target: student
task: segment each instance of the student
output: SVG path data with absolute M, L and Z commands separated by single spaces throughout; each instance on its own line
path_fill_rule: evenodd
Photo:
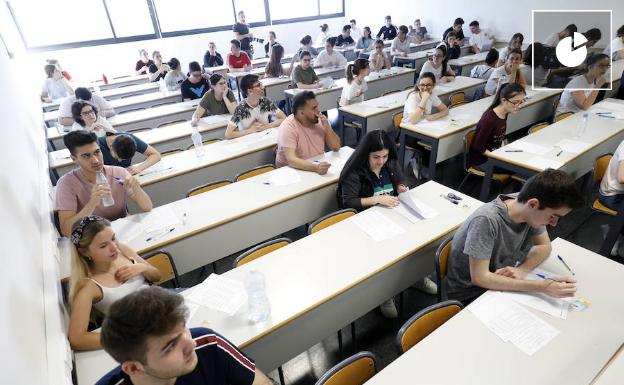
M 211 89 L 204 94 L 192 117 L 191 124 L 192 127 L 197 127 L 199 121 L 202 117 L 211 115 L 232 114 L 234 113 L 236 106 L 236 99 L 234 93 L 228 87 L 226 79 L 220 74 L 215 73 L 210 76 L 209 81 L 211 85 Z
M 92 93 L 85 86 L 76 88 L 74 96 L 69 96 L 62 100 L 59 107 L 59 123 L 64 126 L 71 126 L 74 122 L 73 115 L 71 110 L 73 103 L 79 100 L 85 101 L 90 103 L 96 107 L 100 116 L 107 118 L 115 115 L 115 111 L 109 102 L 100 96 Z
M 363 35 L 363 34 L 362 30 L 358 27 L 355 19 L 351 19 L 350 22 L 350 34 L 353 39 L 353 40 L 357 42 Z M 370 29 L 369 27 L 369 31 L 370 33 Z
M 227 64 L 229 68 L 230 72 L 246 72 L 251 70 L 251 63 L 250 59 L 245 52 L 241 52 L 241 43 L 235 39 L 231 41 L 231 52 L 227 56 Z
M 510 40 L 507 46 L 501 49 L 499 53 L 499 60 L 496 66 L 502 66 L 505 62 L 509 53 L 514 49 L 522 49 L 522 45 L 523 43 L 524 37 L 522 33 L 515 33 Z
M 276 107 L 272 101 L 264 96 L 264 88 L 257 75 L 249 74 L 243 77 L 240 82 L 240 86 L 242 91 L 248 95 L 238 104 L 228 124 L 225 134 L 225 139 L 231 139 L 279 126 L 286 116 L 280 109 Z M 272 122 L 270 118 L 274 118 Z
M 471 34 L 469 43 L 473 50 L 475 54 L 482 52 L 480 51 L 488 50 L 493 47 L 495 37 L 488 29 L 484 29 L 480 28 L 479 22 L 475 20 L 469 24 Z
M 321 24 L 320 27 L 321 31 L 317 37 L 315 41 L 315 47 L 323 47 L 325 44 L 327 39 L 330 37 L 328 24 Z
M 181 67 L 179 60 L 176 58 L 172 58 L 168 63 L 170 69 L 167 73 L 164 78 L 166 87 L 168 91 L 172 91 L 179 90 L 182 84 L 186 79 L 186 75 L 182 74 Z
M 590 48 L 594 47 L 597 42 L 601 40 L 602 35 L 600 29 L 596 28 L 592 28 L 583 33 L 584 37 L 588 40 L 586 44 L 584 45 L 588 48 Z
M 396 27 L 392 24 L 392 20 L 390 15 L 386 15 L 388 16 L 385 16 L 385 25 L 381 27 L 377 35 L 376 34 L 377 39 L 386 40 L 390 40 L 394 39 L 397 35 L 397 31 Z
M 374 41 L 371 36 L 371 32 L 370 28 L 367 26 L 362 29 L 363 33 L 361 37 L 357 40 L 356 49 L 362 50 L 361 51 L 361 53 L 365 53 L 370 51 L 372 50 L 374 45 Z
M 124 168 L 113 166 L 104 166 L 101 150 L 97 144 L 97 138 L 94 133 L 85 131 L 74 131 L 66 134 L 63 139 L 65 145 L 71 154 L 71 158 L 79 167 L 62 176 L 56 184 L 56 206 L 62 235 L 69 236 L 72 224 L 82 217 L 89 215 L 97 215 L 112 221 L 127 215 L 126 205 L 128 197 L 134 201 L 142 211 L 146 212 L 152 210 L 152 203 L 150 198 L 141 187 L 137 178 L 133 176 Z M 96 172 L 104 173 L 109 185 L 96 185 Z M 102 198 L 111 195 L 115 204 L 105 207 L 101 204 Z
M 60 63 L 57 59 L 47 59 L 46 64 L 54 65 L 61 73 L 63 76 L 63 77 L 69 81 L 73 80 L 72 79 L 71 75 L 65 70 L 64 71 Z
M 500 87 L 493 102 L 488 109 L 484 112 L 476 126 L 476 131 L 468 153 L 469 164 L 473 167 L 480 169 L 480 166 L 488 160 L 487 154 L 501 147 L 505 138 L 507 117 L 511 113 L 516 113 L 524 102 L 526 95 L 524 87 L 517 83 L 509 83 Z
M 462 224 L 453 237 L 452 248 L 448 262 L 447 275 L 443 282 L 447 290 L 449 298 L 460 300 L 466 305 L 487 290 L 543 293 L 553 297 L 573 297 L 576 291 L 575 278 L 554 276 L 544 280 L 527 280 L 525 276 L 549 257 L 552 248 L 545 225 L 556 226 L 560 218 L 566 215 L 572 210 L 582 206 L 583 200 L 576 188 L 574 179 L 563 171 L 548 169 L 530 178 L 515 197 L 501 195 L 494 200 L 481 206 Z
M 357 58 L 352 64 L 348 64 L 346 70 L 346 76 L 347 84 L 343 88 L 339 102 L 341 106 L 344 106 L 363 101 L 364 99 L 364 94 L 368 87 L 365 78 L 370 72 L 369 63 L 367 59 Z
M 463 27 L 464 21 L 462 18 L 456 18 L 454 21 L 453 26 L 450 27 L 444 31 L 442 41 L 446 41 L 446 37 L 449 32 L 454 31 L 456 34 L 458 44 L 461 46 L 464 44 L 464 40 L 465 38 L 462 27 Z
M 587 111 L 596 100 L 600 89 L 607 85 L 607 80 L 605 76 L 611 64 L 609 56 L 601 53 L 587 57 L 587 68 L 585 73 L 574 78 L 567 84 L 560 98 L 560 102 L 556 113 Z M 585 91 L 577 89 L 586 89 Z
M 202 98 L 204 94 L 208 91 L 209 87 L 208 83 L 202 75 L 202 69 L 198 62 L 194 61 L 189 63 L 189 77 L 182 82 L 181 87 L 181 93 L 183 101 L 193 100 L 195 99 Z
M 42 86 L 41 93 L 41 100 L 44 102 L 51 102 L 51 101 L 67 97 L 74 94 L 74 90 L 67 80 L 56 66 L 51 64 L 48 64 L 43 67 L 47 77 Z
M 210 67 L 223 66 L 224 62 L 221 54 L 216 51 L 216 44 L 213 42 L 209 42 L 208 49 L 204 56 L 204 67 Z
M 300 59 L 302 52 L 306 51 L 312 55 L 315 58 L 318 54 L 318 50 L 314 47 L 312 47 L 312 39 L 310 35 L 305 35 L 300 41 L 301 46 L 296 53 L 295 57 L 296 55 L 297 60 L 301 60 Z
M 340 53 L 333 50 L 336 43 L 336 37 L 331 37 L 327 39 L 325 46 L 325 50 L 321 51 L 315 60 L 315 66 L 320 67 L 342 67 L 346 66 L 347 62 L 346 58 Z
M 325 161 L 317 162 L 312 162 L 307 159 L 323 154 L 326 146 L 332 151 L 340 151 L 340 139 L 331 126 L 326 116 L 320 113 L 315 94 L 311 91 L 304 91 L 297 94 L 293 99 L 293 114 L 287 117 L 280 126 L 278 140 L 278 148 L 276 158 L 276 167 L 282 167 L 287 165 L 293 168 L 315 172 L 321 175 L 326 174 L 331 164 Z
M 271 51 L 271 55 L 270 59 L 265 68 L 264 78 L 276 78 L 284 76 L 288 76 L 291 74 L 295 59 L 291 60 L 290 68 L 284 69 L 282 65 L 282 61 L 284 54 L 284 50 L 283 46 L 278 43 L 272 47 Z
M 103 137 L 108 132 L 113 133 L 117 132 L 108 121 L 103 117 L 99 115 L 97 107 L 91 103 L 79 100 L 72 104 L 71 110 L 74 123 L 72 125 L 71 131 L 84 130 L 94 132 L 99 137 Z
M 149 68 L 154 62 L 153 60 L 149 59 L 148 52 L 144 49 L 140 49 L 139 51 L 140 59 L 136 62 L 135 67 L 135 74 L 138 75 L 146 74 L 148 72 Z
M 378 72 L 383 69 L 387 69 L 391 68 L 390 60 L 386 54 L 384 50 L 384 44 L 382 40 L 377 40 L 375 43 L 375 51 L 369 55 L 369 61 L 372 67 L 372 70 Z
M 103 137 L 98 137 L 97 142 L 103 157 L 103 161 L 105 165 L 123 167 L 132 175 L 137 174 L 157 163 L 161 160 L 161 155 L 156 149 L 142 140 L 130 133 L 122 133 L 118 134 L 112 133 L 108 133 Z M 147 157 L 143 162 L 134 165 L 130 164 L 137 151 Z
M 612 157 L 605 172 L 600 184 L 598 199 L 602 204 L 611 209 L 616 211 L 620 211 L 620 207 L 624 198 L 624 140 L 617 148 Z M 623 257 L 624 236 L 620 235 L 611 251 L 611 256 L 618 256 Z
M 419 44 L 426 40 L 428 36 L 427 35 L 427 31 L 426 27 L 422 26 L 420 19 L 415 19 L 414 23 L 412 28 L 410 25 L 410 30 L 407 35 L 409 40 L 415 44 Z
M 543 44 L 537 42 L 536 43 L 529 45 L 524 55 L 523 63 L 519 68 L 527 82 L 527 84 L 539 87 L 544 87 L 547 83 L 550 76 L 550 69 L 544 69 L 544 62 L 545 56 Z
M 336 46 L 340 47 L 344 47 L 356 44 L 354 40 L 351 36 L 351 27 L 350 25 L 346 25 L 344 26 L 343 27 L 342 32 L 336 39 Z
M 242 10 L 238 12 L 238 19 L 234 25 L 232 26 L 232 30 L 234 34 L 234 37 L 239 43 L 238 47 L 245 53 L 249 60 L 253 59 L 253 54 L 254 52 L 252 42 L 253 38 L 253 34 L 249 32 L 250 25 L 245 22 L 245 14 Z
M 570 81 L 570 78 L 579 72 L 585 72 L 587 69 L 587 63 L 585 62 L 578 66 L 574 67 L 567 67 L 562 65 L 556 56 L 556 47 L 551 47 L 546 52 L 546 67 L 551 69 L 550 75 L 551 77 L 548 86 L 552 88 L 564 88 L 566 84 Z M 593 47 L 602 37 L 601 31 L 597 28 L 592 28 L 581 34 L 587 39 L 587 41 L 584 46 L 588 49 Z
M 519 67 L 522 61 L 522 51 L 519 49 L 513 49 L 509 54 L 504 65 L 495 69 L 489 77 L 485 87 L 485 93 L 488 95 L 493 95 L 497 93 L 498 88 L 507 83 L 517 83 L 525 87 L 527 84 L 523 74 L 519 69 Z
M 455 32 L 451 30 L 446 36 L 446 40 L 439 45 L 444 45 L 447 51 L 447 55 L 449 60 L 458 59 L 461 55 L 461 48 L 457 42 L 457 36 Z
M 442 45 L 437 47 L 436 48 L 435 53 L 426 61 L 421 69 L 419 76 L 427 72 L 433 73 L 436 78 L 436 81 L 442 83 L 449 82 L 453 80 L 455 76 L 454 72 L 448 68 L 448 57 L 446 51 L 446 47 Z
M 404 106 L 403 117 L 403 121 L 412 124 L 416 124 L 424 118 L 428 121 L 436 120 L 448 115 L 448 108 L 433 92 L 436 83 L 436 79 L 434 74 L 430 72 L 425 72 L 420 75 L 417 83 L 412 91 L 408 95 Z M 434 106 L 438 112 L 432 114 Z
M 491 48 L 486 56 L 485 60 L 485 64 L 476 65 L 471 69 L 470 77 L 479 79 L 488 80 L 490 76 L 494 71 L 498 62 L 499 58 L 499 51 L 495 48 Z
M 149 82 L 157 82 L 164 78 L 169 70 L 168 64 L 162 62 L 162 56 L 159 51 L 154 51 L 152 55 L 153 59 L 153 63 L 149 67 Z
M 301 89 L 315 89 L 320 87 L 319 79 L 311 63 L 312 59 L 311 54 L 307 51 L 303 51 L 300 55 L 300 64 L 296 66 L 293 70 L 292 75 L 292 79 L 293 87 Z
M 578 31 L 576 24 L 571 24 L 567 26 L 560 32 L 555 32 L 548 36 L 542 43 L 544 46 L 555 47 L 558 45 L 559 41 L 569 36 L 573 36 L 574 33 Z
M 616 36 L 604 50 L 603 53 L 608 55 L 615 61 L 624 59 L 624 24 L 616 31 Z
M 185 324 L 189 315 L 184 298 L 180 295 L 158 287 L 149 287 L 127 295 L 112 306 L 102 326 L 101 339 L 104 348 L 120 365 L 104 376 L 96 385 L 127 384 L 157 385 L 164 384 L 255 385 L 273 385 L 271 381 L 255 366 L 254 362 L 228 340 L 210 329 L 200 327 L 188 329 Z
M 274 31 L 269 31 L 268 37 L 268 41 L 264 46 L 265 53 L 266 57 L 270 57 L 271 55 L 271 49 L 274 45 L 279 44 L 276 40 L 276 35 Z
M 390 53 L 392 57 L 399 56 L 405 56 L 409 55 L 410 51 L 410 41 L 407 37 L 408 29 L 405 25 L 401 25 L 398 30 L 398 35 L 392 40 L 391 47 L 391 51 Z
M 111 305 L 116 301 L 131 293 L 147 287 L 149 282 L 158 282 L 161 277 L 159 270 L 147 263 L 131 248 L 117 239 L 109 221 L 98 216 L 88 215 L 79 219 L 72 225 L 70 238 L 71 246 L 71 268 L 69 302 L 71 306 L 71 313 L 68 330 L 68 338 L 73 350 L 91 350 L 101 348 L 101 333 L 96 331 L 88 331 L 89 321 L 102 318 L 107 315 Z

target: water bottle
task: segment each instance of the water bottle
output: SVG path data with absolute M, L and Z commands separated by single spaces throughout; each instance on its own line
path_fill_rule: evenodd
M 270 304 L 266 294 L 265 285 L 265 279 L 263 274 L 256 270 L 250 270 L 247 274 L 245 280 L 245 286 L 248 297 L 248 320 L 253 323 L 256 323 L 264 321 L 270 316 Z
M 101 171 L 97 171 L 96 174 L 96 184 L 102 186 L 110 186 L 105 176 Z M 102 197 L 101 200 L 101 205 L 104 207 L 108 207 L 114 205 L 114 199 L 111 193 L 107 195 Z
M 167 91 L 165 82 L 163 78 L 162 77 L 159 81 L 159 90 L 160 92 L 164 92 Z
M 588 124 L 589 113 L 587 112 L 582 112 L 582 120 L 579 126 L 578 131 L 576 137 L 581 137 L 585 134 Z
M 205 149 L 202 142 L 202 137 L 197 128 L 192 126 L 192 130 L 191 139 L 194 146 L 196 156 L 199 158 L 199 157 L 203 157 L 205 154 Z

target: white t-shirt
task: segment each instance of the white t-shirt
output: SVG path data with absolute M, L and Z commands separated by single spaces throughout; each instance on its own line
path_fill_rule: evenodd
M 358 84 L 354 77 L 350 84 L 346 84 L 343 88 L 341 95 L 341 100 L 348 100 L 351 104 L 360 102 L 364 101 L 364 94 L 367 90 L 367 83 L 365 79 L 363 79 L 361 84 Z M 357 96 L 359 92 L 362 95 Z
M 600 192 L 602 195 L 611 196 L 624 193 L 624 184 L 618 183 L 618 170 L 620 162 L 624 159 L 624 140 L 616 149 L 600 184 Z
M 494 95 L 496 92 L 498 87 L 509 82 L 511 78 L 511 76 L 507 74 L 506 70 L 504 65 L 495 69 L 490 75 L 486 84 L 485 88 L 485 92 L 489 95 Z
M 351 28 L 350 36 L 354 39 L 353 40 L 357 42 L 362 35 L 361 29 L 360 28 L 356 26 Z
M 176 73 L 175 71 L 168 71 L 164 79 L 167 89 L 167 90 L 172 91 L 180 89 L 181 85 L 184 80 L 186 80 L 186 76 L 184 73 L 180 72 Z
M 613 60 L 620 60 L 624 59 L 624 56 L 620 55 L 618 55 L 618 51 L 623 50 L 624 50 L 624 42 L 622 42 L 622 38 L 620 37 L 615 37 L 610 43 L 604 50 L 603 53 L 610 56 Z
M 411 92 L 406 101 L 404 106 L 403 117 L 403 122 L 409 122 L 409 117 L 410 113 L 414 113 L 418 110 L 418 106 L 421 101 L 421 98 L 419 92 Z M 436 108 L 442 104 L 441 100 L 436 95 L 432 94 L 427 101 L 425 105 L 425 114 L 431 114 L 432 107 L 436 107 Z
M 106 132 L 117 132 L 108 121 L 102 116 L 98 115 L 97 120 L 96 118 L 96 123 L 100 123 L 102 125 L 107 128 L 104 130 L 94 130 L 92 126 L 81 126 L 78 122 L 74 122 L 72 126 L 71 131 L 84 130 L 91 131 L 95 132 L 98 137 L 102 137 L 105 136 Z
M 69 94 L 66 89 L 64 83 L 63 78 L 56 80 L 53 78 L 46 78 L 42 86 L 42 92 L 46 92 L 49 98 L 54 100 L 63 98 L 69 96 Z
M 469 45 L 475 46 L 481 50 L 488 50 L 492 47 L 493 43 L 493 37 L 489 29 L 481 28 L 479 34 L 471 34 L 469 41 Z
M 342 67 L 346 66 L 347 62 L 346 58 L 340 53 L 336 51 L 332 51 L 329 55 L 326 50 L 322 50 L 319 54 L 315 60 L 315 66 L 326 67 L 331 67 L 333 66 Z
M 558 44 L 560 40 L 559 37 L 558 32 L 554 32 L 546 38 L 544 42 L 542 44 L 546 46 L 554 47 Z
M 527 82 L 527 85 L 532 85 L 542 87 L 546 84 L 547 80 L 550 70 L 544 68 L 541 65 L 535 68 L 534 74 L 535 78 L 535 82 L 536 83 L 532 84 L 532 67 L 525 64 L 521 64 L 519 69 L 523 75 Z
M 471 71 L 470 76 L 473 78 L 478 78 L 484 80 L 488 80 L 490 75 L 493 73 L 496 68 L 490 66 L 486 64 L 481 64 L 473 67 Z
M 391 44 L 391 52 L 396 51 L 398 51 L 407 56 L 410 52 L 410 42 L 407 36 L 403 42 L 401 42 L 398 36 L 393 39 L 393 40 Z
M 75 96 L 69 96 L 61 101 L 59 108 L 59 117 L 63 117 L 72 118 L 71 108 L 74 102 L 77 100 Z M 100 96 L 92 93 L 92 98 L 89 102 L 95 106 L 98 110 L 98 113 L 107 110 L 113 111 L 113 108 L 109 102 Z
M 583 92 L 587 98 L 592 92 L 591 88 L 596 88 L 597 86 L 588 83 L 587 79 L 584 75 L 580 75 L 569 81 L 561 95 L 559 104 L 557 109 L 556 114 L 567 112 L 577 112 L 583 110 L 579 107 L 578 107 L 574 101 L 573 91 L 570 89 L 589 89 Z
M 437 69 L 433 67 L 432 61 L 428 60 L 427 60 L 421 69 L 419 76 L 426 72 L 430 72 L 434 74 L 436 80 L 440 80 L 443 74 L 442 73 L 442 63 Z

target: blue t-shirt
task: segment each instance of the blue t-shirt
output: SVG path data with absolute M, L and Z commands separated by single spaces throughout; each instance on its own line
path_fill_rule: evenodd
M 210 329 L 198 327 L 190 329 L 191 334 L 196 343 L 195 350 L 198 358 L 197 365 L 191 373 L 177 378 L 175 385 L 251 385 L 255 377 L 255 363 L 230 342 L 222 336 Z M 95 385 L 132 385 L 131 379 L 121 369 L 121 367 L 117 367 L 98 381 Z
M 126 159 L 119 161 L 114 158 L 111 153 L 111 149 L 107 146 L 106 137 L 98 137 L 97 141 L 103 156 L 103 160 L 105 165 L 116 166 L 126 168 L 130 166 L 132 161 L 131 159 Z M 144 154 L 148 146 L 145 142 L 133 135 L 128 133 L 124 133 L 133 139 L 136 145 L 136 151 L 142 154 Z

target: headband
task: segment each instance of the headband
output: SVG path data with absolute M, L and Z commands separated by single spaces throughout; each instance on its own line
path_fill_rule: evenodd
M 78 224 L 72 232 L 71 235 L 71 242 L 76 246 L 78 246 L 82 237 L 85 227 L 89 224 L 101 220 L 102 218 L 98 216 L 93 215 L 89 215 L 81 218 L 78 223 Z

